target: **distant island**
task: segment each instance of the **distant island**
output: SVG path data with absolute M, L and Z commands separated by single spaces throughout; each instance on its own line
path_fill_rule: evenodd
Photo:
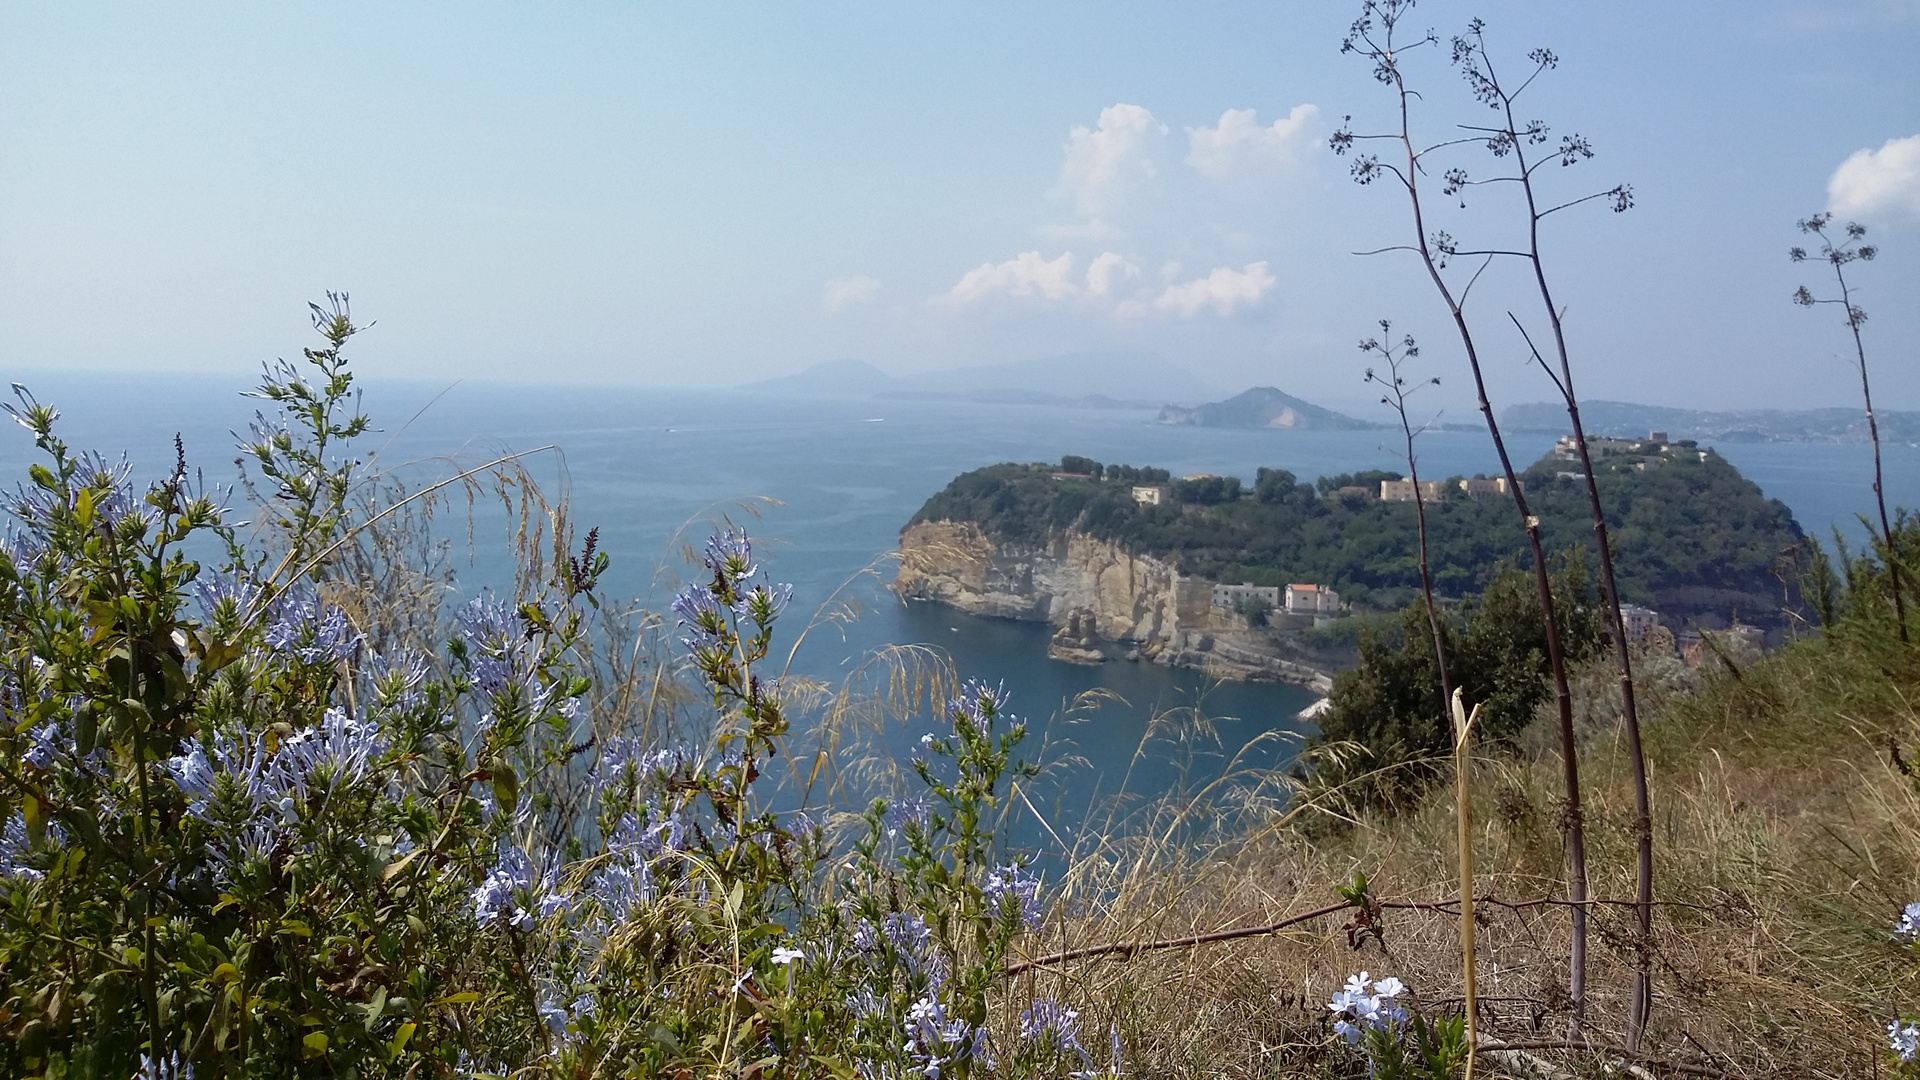
M 1363 430 L 1382 426 L 1352 418 L 1292 396 L 1272 387 L 1254 387 L 1231 398 L 1190 408 L 1169 406 L 1161 410 L 1158 421 L 1165 424 L 1239 428 L 1266 428 L 1304 430 Z
M 962 524 L 1000 553 L 1062 549 L 1078 536 L 1209 582 L 1283 588 L 1301 582 L 1331 587 L 1354 606 L 1393 609 L 1411 600 L 1418 588 L 1416 526 L 1410 486 L 1394 472 L 1360 472 L 1303 483 L 1285 469 L 1261 469 L 1250 486 L 1237 477 L 1197 476 L 1175 479 L 1162 469 L 1109 465 L 1071 456 L 1060 464 L 999 464 L 964 473 L 927 501 L 908 525 Z M 1623 600 L 1659 611 L 1670 624 L 1779 623 L 1787 586 L 1774 574 L 1781 556 L 1800 544 L 1804 534 L 1786 506 L 1764 494 L 1720 455 L 1692 443 L 1595 442 L 1601 496 L 1610 510 Z M 1526 544 L 1502 481 L 1458 477 L 1425 482 L 1436 587 L 1448 598 L 1479 591 L 1501 563 L 1525 563 Z M 1566 445 L 1531 465 L 1522 479 L 1550 552 L 1588 549 L 1592 531 L 1583 484 Z
M 1640 439 L 1657 430 L 1670 438 L 1720 442 L 1865 442 L 1869 437 L 1864 413 L 1859 407 L 1795 410 L 1704 411 L 1609 401 L 1588 401 L 1581 404 L 1583 426 L 1589 434 Z M 1565 407 L 1558 403 L 1533 403 L 1510 406 L 1501 413 L 1501 424 L 1507 429 L 1564 433 L 1569 429 Z M 1920 412 L 1876 410 L 1876 417 L 1883 441 L 1920 444 Z

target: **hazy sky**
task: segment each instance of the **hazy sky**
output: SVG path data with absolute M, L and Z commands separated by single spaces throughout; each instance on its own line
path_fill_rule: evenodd
M 330 289 L 350 289 L 359 314 L 380 321 L 360 352 L 370 374 L 722 385 L 852 356 L 898 373 L 1122 345 L 1150 347 L 1228 390 L 1265 382 L 1336 404 L 1365 398 L 1355 341 L 1384 317 L 1419 335 L 1450 407 L 1464 405 L 1456 345 L 1413 261 L 1350 254 L 1407 238 L 1405 199 L 1384 185 L 1356 188 L 1325 140 L 1347 113 L 1361 131 L 1388 124 L 1392 99 L 1339 44 L 1355 3 L 906 4 L 383 3 L 0 4 L 0 359 L 6 366 L 235 372 L 306 344 L 304 303 Z M 1788 264 L 1794 220 L 1831 203 L 1869 225 L 1886 254 L 1857 272 L 1884 406 L 1920 409 L 1920 20 L 1917 0 L 1465 4 L 1430 0 L 1413 17 L 1445 38 L 1478 14 L 1509 72 L 1538 44 L 1562 57 L 1530 94 L 1527 113 L 1594 142 L 1595 160 L 1545 176 L 1551 191 L 1570 196 L 1630 181 L 1638 207 L 1617 217 L 1597 205 L 1558 216 L 1547 241 L 1587 396 L 1709 407 L 1852 404 L 1849 340 L 1833 312 L 1796 309 L 1788 296 L 1821 268 Z M 1524 370 L 1506 307 L 1532 318 L 1538 305 L 1496 267 L 1475 298 L 1504 399 L 1541 400 L 1549 387 Z M 1415 121 L 1436 139 L 1482 116 L 1441 48 L 1412 65 L 1425 97 Z M 1462 239 L 1512 241 L 1511 210 L 1489 192 L 1464 213 L 1435 196 Z

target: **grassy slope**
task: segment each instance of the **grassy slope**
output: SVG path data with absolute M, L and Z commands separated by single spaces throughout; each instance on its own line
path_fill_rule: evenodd
M 1884 643 L 1811 641 L 1705 681 L 1670 662 L 1645 664 L 1657 841 L 1656 1008 L 1649 1044 L 1656 1053 L 1749 1075 L 1870 1076 L 1885 1044 L 1881 1028 L 1899 1009 L 1920 1005 L 1920 966 L 1889 940 L 1901 904 L 1920 896 L 1920 795 L 1888 758 L 1889 739 L 1910 753 L 1920 734 L 1920 667 L 1912 653 Z M 1128 1034 L 1143 1076 L 1350 1075 L 1354 1061 L 1327 1051 L 1325 999 L 1350 972 L 1399 975 L 1428 1003 L 1443 1010 L 1459 993 L 1457 918 L 1449 913 L 1387 911 L 1382 940 L 1352 949 L 1333 919 L 1303 926 L 1294 934 L 1073 964 L 1062 974 L 1035 975 L 1030 989 L 1078 1002 L 1092 1031 L 1116 1020 Z M 1440 898 L 1453 894 L 1454 820 L 1447 791 L 1406 817 L 1329 829 L 1299 820 L 1273 828 L 1271 812 L 1254 805 L 1236 839 L 1200 855 L 1175 843 L 1106 847 L 1077 866 L 1081 894 L 1118 892 L 1098 913 L 1059 923 L 1034 950 L 1099 941 L 1170 937 L 1272 920 L 1338 900 L 1331 885 L 1365 871 L 1380 898 Z M 1515 900 L 1563 894 L 1557 755 L 1542 749 L 1479 761 L 1474 777 L 1478 892 Z M 1480 970 L 1486 1028 L 1507 1039 L 1549 1038 L 1564 1030 L 1567 920 L 1561 908 L 1483 909 Z M 1583 677 L 1584 762 L 1594 898 L 1632 897 L 1631 785 L 1616 728 L 1604 703 L 1610 677 L 1598 668 Z M 1617 1041 L 1623 1021 L 1629 909 L 1604 904 L 1596 914 L 1590 977 L 1591 1035 Z M 1163 823 L 1179 816 L 1178 807 L 1161 807 Z

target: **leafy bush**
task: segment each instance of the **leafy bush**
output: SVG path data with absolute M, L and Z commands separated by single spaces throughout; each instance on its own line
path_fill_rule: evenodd
M 1316 782 L 1324 788 L 1347 786 L 1345 799 L 1362 805 L 1403 806 L 1448 767 L 1443 760 L 1453 745 L 1425 606 L 1416 602 L 1401 611 L 1397 626 L 1361 628 L 1358 666 L 1335 676 L 1328 709 L 1319 719 L 1318 744 L 1351 743 L 1363 751 L 1361 758 L 1346 764 L 1322 763 Z M 1476 737 L 1495 744 L 1512 742 L 1551 696 L 1544 627 L 1533 575 L 1508 567 L 1499 572 L 1484 593 L 1452 609 L 1443 609 L 1441 625 L 1453 685 L 1482 707 Z M 1604 615 L 1590 591 L 1581 562 L 1567 558 L 1552 577 L 1561 643 L 1570 665 L 1598 655 L 1604 643 Z
M 0 557 L 0 686 L 7 722 L 0 730 L 0 1056 L 7 1076 L 382 1076 L 969 1075 L 996 1058 L 1013 1075 L 1094 1074 L 1069 1011 L 1035 1015 L 1024 1036 L 995 1045 L 986 1023 L 1011 944 L 1037 927 L 1045 907 L 1036 875 L 996 856 L 995 827 L 1024 732 L 994 688 L 970 684 L 912 764 L 927 797 L 879 800 L 849 823 L 773 811 L 756 789 L 788 731 L 781 685 L 762 671 L 789 590 L 764 579 L 745 535 L 724 531 L 705 547 L 702 578 L 674 600 L 686 652 L 682 682 L 704 702 L 692 740 L 674 744 L 604 719 L 618 688 L 596 678 L 590 639 L 605 627 L 596 585 L 608 562 L 592 543 L 553 560 L 543 584 L 510 601 L 482 593 L 460 607 L 437 650 L 417 650 L 343 605 L 342 555 L 400 504 L 369 510 L 350 443 L 365 430 L 342 349 L 356 331 L 342 299 L 314 314 L 327 346 L 269 371 L 258 394 L 269 403 L 242 447 L 258 484 L 254 541 L 245 540 L 222 494 L 192 484 L 183 459 L 166 481 L 137 494 L 126 463 L 72 452 L 56 434 L 57 412 L 22 391 L 13 413 L 45 455 L 8 506 L 15 521 Z

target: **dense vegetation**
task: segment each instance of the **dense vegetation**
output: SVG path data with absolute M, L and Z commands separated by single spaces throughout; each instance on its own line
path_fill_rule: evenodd
M 1362 751 L 1353 768 L 1322 764 L 1320 782 L 1348 784 L 1348 800 L 1380 807 L 1400 806 L 1442 772 L 1440 767 L 1452 744 L 1434 646 L 1424 606 L 1410 603 L 1390 626 L 1364 626 L 1359 635 L 1357 665 L 1336 675 L 1327 710 L 1318 717 L 1317 746 L 1346 742 Z M 1483 709 L 1477 733 L 1484 742 L 1508 744 L 1527 728 L 1551 696 L 1546 640 L 1532 574 L 1504 566 L 1482 593 L 1440 613 L 1451 682 Z M 1560 636 L 1569 664 L 1584 663 L 1602 654 L 1605 619 L 1579 562 L 1570 560 L 1552 576 Z
M 913 520 L 972 521 L 995 540 L 1038 544 L 1057 530 L 1076 529 L 1142 553 L 1172 558 L 1184 572 L 1217 581 L 1278 585 L 1302 581 L 1333 585 L 1348 600 L 1376 608 L 1399 607 L 1418 591 L 1415 506 L 1379 501 L 1379 481 L 1399 474 L 1367 472 L 1302 483 L 1286 469 L 1260 469 L 1251 488 L 1233 476 L 1156 481 L 1165 495 L 1159 505 L 1137 503 L 1132 494 L 1141 470 L 1073 457 L 1067 466 L 1000 464 L 964 473 L 927 501 Z M 1708 616 L 1776 623 L 1791 592 L 1775 569 L 1802 544 L 1802 532 L 1783 503 L 1770 499 L 1714 452 L 1677 445 L 1668 452 L 1610 457 L 1598 463 L 1600 490 L 1610 517 L 1622 597 L 1682 621 Z M 1427 510 L 1436 589 L 1455 599 L 1486 589 L 1499 565 L 1524 558 L 1526 543 L 1509 502 L 1502 497 L 1469 498 L 1452 481 Z M 1550 549 L 1585 547 L 1592 537 L 1584 487 L 1578 479 L 1561 475 L 1570 465 L 1550 456 L 1533 465 L 1523 477 Z M 1366 493 L 1340 491 L 1357 485 Z
M 268 371 L 256 393 L 268 403 L 242 444 L 253 522 L 236 524 L 226 494 L 194 483 L 183 455 L 166 481 L 139 491 L 125 462 L 71 450 L 57 432 L 58 411 L 23 391 L 10 411 L 43 453 L 12 498 L 0 572 L 0 1076 L 160 1080 L 230 1077 L 966 1076 L 991 1058 L 1013 1076 L 1113 1073 L 1118 1033 L 1083 1049 L 1073 1012 L 1028 995 L 1021 1025 L 988 1025 L 1012 945 L 1039 927 L 1041 882 L 995 840 L 1007 784 L 1031 771 L 1011 757 L 1024 732 L 998 690 L 972 684 L 929 710 L 927 734 L 897 796 L 832 813 L 769 809 L 755 785 L 785 758 L 791 685 L 763 670 L 789 590 L 764 579 L 746 535 L 727 529 L 708 542 L 695 581 L 637 638 L 595 591 L 608 560 L 509 470 L 492 475 L 527 508 L 517 596 L 478 595 L 447 617 L 430 544 L 393 529 L 426 500 L 362 468 L 354 440 L 367 431 L 341 349 L 357 329 L 339 300 L 314 314 L 326 345 Z

